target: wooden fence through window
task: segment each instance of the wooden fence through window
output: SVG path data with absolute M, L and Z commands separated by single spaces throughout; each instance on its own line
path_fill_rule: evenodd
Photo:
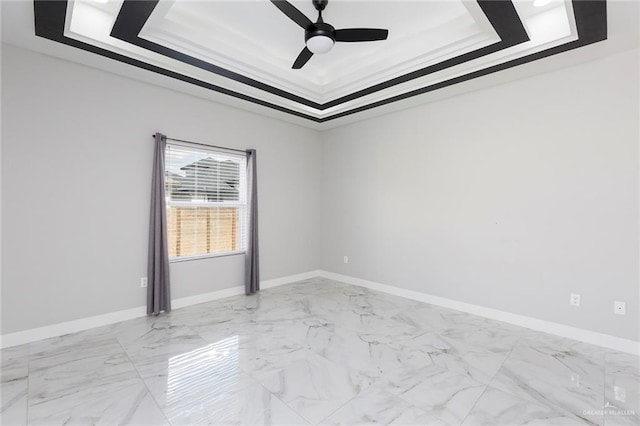
M 205 207 L 167 206 L 169 257 L 176 257 L 225 252 L 238 250 L 239 208 L 235 207 Z

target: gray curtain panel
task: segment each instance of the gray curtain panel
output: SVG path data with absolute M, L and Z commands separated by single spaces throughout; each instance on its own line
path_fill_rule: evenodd
M 248 238 L 245 262 L 245 293 L 248 295 L 258 292 L 260 288 L 259 268 L 258 230 L 257 183 L 256 150 L 247 150 L 247 175 L 249 204 L 248 209 Z
M 151 202 L 147 276 L 148 276 L 147 301 L 147 315 L 159 315 L 162 311 L 169 312 L 171 307 L 169 265 L 167 235 L 167 220 L 165 196 L 165 158 L 166 136 L 156 132 L 155 137 L 155 148 L 152 179 Z

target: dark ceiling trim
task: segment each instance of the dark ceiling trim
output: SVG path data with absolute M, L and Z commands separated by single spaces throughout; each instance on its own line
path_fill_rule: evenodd
M 572 3 L 578 36 L 577 40 L 542 51 L 499 64 L 458 77 L 408 92 L 347 111 L 341 112 L 321 120 L 323 122 L 333 120 L 419 95 L 466 81 L 548 57 L 607 39 L 607 17 L 606 0 L 572 0 Z
M 34 0 L 34 10 L 36 35 L 125 63 L 217 92 L 319 123 L 326 122 L 385 105 L 503 70 L 601 41 L 607 39 L 607 19 L 606 0 L 572 0 L 578 35 L 578 40 L 461 76 L 386 99 L 326 117 L 319 118 L 268 102 L 156 66 L 79 41 L 64 36 L 67 0 Z M 488 0 L 486 3 L 500 3 Z
M 139 37 L 140 32 L 155 9 L 160 0 L 141 1 L 137 0 L 124 0 L 113 27 L 110 35 L 115 38 L 173 59 L 270 93 L 309 107 L 322 111 L 420 77 L 511 47 L 529 40 L 527 33 L 511 1 L 503 0 L 477 0 L 479 5 L 501 40 L 496 43 L 427 67 L 406 74 L 355 92 L 323 104 L 302 97 L 247 77 L 240 74 L 175 50 Z
M 525 42 L 530 41 L 526 31 L 511 1 L 478 0 L 479 5 L 502 41 L 493 44 L 409 73 L 334 100 L 324 104 L 324 108 L 330 108 L 388 88 L 418 78 L 470 61 Z
M 216 92 L 233 97 L 316 122 L 320 122 L 319 118 L 271 103 L 200 80 L 141 61 L 86 43 L 64 36 L 64 31 L 66 15 L 67 0 L 34 0 L 35 35 L 96 54 L 124 63 L 191 84 Z
M 310 107 L 318 109 L 319 104 L 301 97 L 216 65 L 139 37 L 140 32 L 159 2 L 159 0 L 142 1 L 138 0 L 124 0 L 111 32 L 110 36 L 142 48 L 204 70 L 290 100 Z

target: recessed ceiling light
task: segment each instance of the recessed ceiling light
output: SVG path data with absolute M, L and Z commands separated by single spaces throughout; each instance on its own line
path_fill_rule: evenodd
M 542 7 L 547 5 L 553 1 L 554 0 L 535 0 L 533 3 L 534 7 Z
M 108 3 L 109 0 L 92 0 L 97 3 L 101 3 L 103 4 Z

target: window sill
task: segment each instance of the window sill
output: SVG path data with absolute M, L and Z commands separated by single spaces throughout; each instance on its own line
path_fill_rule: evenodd
M 236 251 L 232 252 L 216 253 L 191 256 L 169 258 L 169 263 L 176 263 L 181 262 L 198 260 L 230 256 L 243 255 L 245 254 L 245 251 Z

